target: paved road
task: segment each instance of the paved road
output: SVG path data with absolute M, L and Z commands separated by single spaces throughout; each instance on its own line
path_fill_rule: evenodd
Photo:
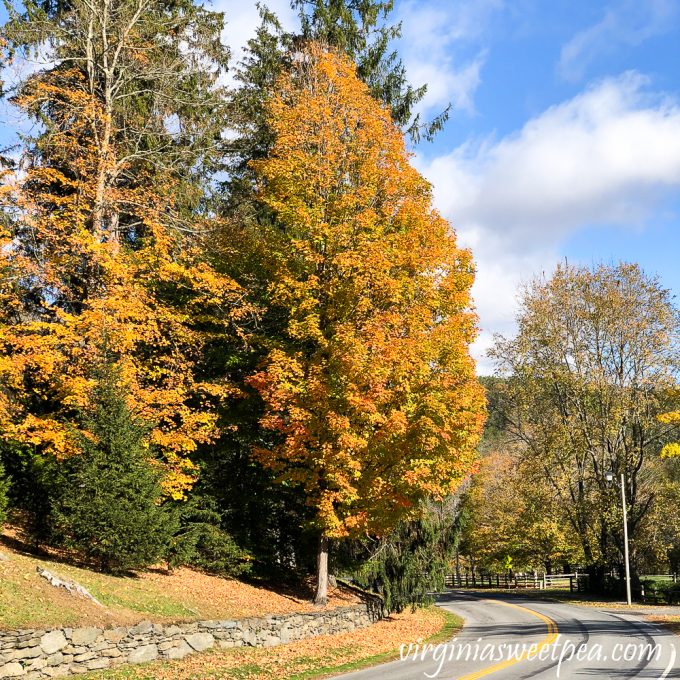
M 465 618 L 465 627 L 453 641 L 423 655 L 420 649 L 415 661 L 413 652 L 405 659 L 362 671 L 340 676 L 343 680 L 416 680 L 430 678 L 445 680 L 475 680 L 488 677 L 492 680 L 613 680 L 638 678 L 663 680 L 680 677 L 680 638 L 645 621 L 629 612 L 603 610 L 509 596 L 491 595 L 484 597 L 462 592 L 453 592 L 440 597 L 439 605 Z

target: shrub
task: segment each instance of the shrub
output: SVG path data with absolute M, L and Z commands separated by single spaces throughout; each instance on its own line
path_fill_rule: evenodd
M 220 527 L 220 516 L 210 498 L 195 496 L 179 508 L 180 529 L 174 537 L 167 558 L 169 567 L 184 566 L 191 566 L 207 572 L 225 576 L 236 576 L 246 573 L 250 568 L 248 556 L 235 542 L 231 536 Z

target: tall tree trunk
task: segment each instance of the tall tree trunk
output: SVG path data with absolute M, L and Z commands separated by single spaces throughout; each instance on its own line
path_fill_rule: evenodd
M 99 157 L 98 162 L 96 186 L 93 210 L 93 224 L 95 232 L 100 238 L 106 237 L 110 239 L 112 235 L 108 231 L 105 222 L 105 199 L 108 176 L 111 170 L 111 153 L 113 109 L 113 82 L 115 65 L 109 57 L 111 0 L 104 0 L 99 19 L 102 50 L 100 67 L 103 75 L 103 99 L 104 119 L 102 129 L 97 131 Z M 95 95 L 97 91 L 93 90 L 91 94 Z M 93 80 L 90 86 L 94 86 Z
M 328 563 L 329 539 L 322 534 L 319 539 L 317 558 L 317 588 L 314 600 L 314 605 L 325 606 L 328 600 Z
M 106 225 L 104 224 L 106 187 L 110 161 L 109 157 L 110 151 L 111 129 L 110 117 L 107 113 L 103 128 L 100 143 L 100 152 L 97 173 L 96 189 L 93 210 L 93 225 L 95 234 L 101 238 L 106 237 L 111 238 L 111 234 L 107 233 Z

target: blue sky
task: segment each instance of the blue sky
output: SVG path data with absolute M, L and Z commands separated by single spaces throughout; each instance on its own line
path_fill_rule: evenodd
M 455 106 L 450 121 L 434 143 L 418 146 L 414 162 L 433 184 L 436 205 L 455 228 L 461 243 L 473 249 L 478 271 L 474 294 L 482 332 L 474 347 L 481 374 L 493 371 L 485 355 L 495 333 L 513 333 L 518 285 L 543 272 L 549 273 L 560 259 L 584 263 L 638 261 L 648 272 L 658 274 L 665 286 L 680 294 L 680 76 L 680 0 L 395 0 L 395 17 L 403 21 L 403 38 L 398 47 L 413 84 L 429 83 L 429 91 L 421 107 L 424 114 L 434 115 L 450 102 Z M 232 23 L 227 38 L 237 47 L 258 23 L 254 6 L 239 0 L 216 0 Z M 286 0 L 271 0 L 270 5 L 290 27 L 296 23 Z
M 587 263 L 637 260 L 649 273 L 658 273 L 664 285 L 680 293 L 680 273 L 677 265 L 680 240 L 680 3 L 676 0 L 615 1 L 541 0 L 443 2 L 401 2 L 397 9 L 403 18 L 405 37 L 401 49 L 410 71 L 422 78 L 429 74 L 435 87 L 427 109 L 434 112 L 446 93 L 457 106 L 449 125 L 433 144 L 418 147 L 416 163 L 433 183 L 438 207 L 454 225 L 462 242 L 472 247 L 479 268 L 475 292 L 482 333 L 474 349 L 483 374 L 493 369 L 484 356 L 494 333 L 513 333 L 517 285 L 542 272 L 549 272 L 559 259 Z
M 414 162 L 433 184 L 436 205 L 455 228 L 462 244 L 472 247 L 479 272 L 474 292 L 482 332 L 474 348 L 481 374 L 492 371 L 485 354 L 494 333 L 512 334 L 518 284 L 542 272 L 549 272 L 560 259 L 586 263 L 635 260 L 675 292 L 680 293 L 680 79 L 680 0 L 396 0 L 394 17 L 403 21 L 403 38 L 398 46 L 413 84 L 429 83 L 429 91 L 420 109 L 431 117 L 451 102 L 454 107 L 450 121 L 434 143 L 416 147 Z M 254 0 L 214 0 L 213 6 L 224 11 L 228 24 L 224 39 L 234 47 L 236 56 L 259 22 Z M 290 28 L 297 22 L 286 0 L 271 0 L 268 4 Z

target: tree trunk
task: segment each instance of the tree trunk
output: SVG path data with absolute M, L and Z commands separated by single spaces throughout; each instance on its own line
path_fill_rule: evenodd
M 107 89 L 107 105 L 105 111 L 105 118 L 99 142 L 99 152 L 96 187 L 93 209 L 93 225 L 95 233 L 99 238 L 104 238 L 111 239 L 112 234 L 108 233 L 105 223 L 105 201 L 107 185 L 107 178 L 110 171 L 111 135 L 111 111 L 108 99 L 110 96 Z
M 314 604 L 320 606 L 326 606 L 328 599 L 328 563 L 329 541 L 326 536 L 321 535 L 319 539 L 317 558 L 317 588 L 314 600 Z

